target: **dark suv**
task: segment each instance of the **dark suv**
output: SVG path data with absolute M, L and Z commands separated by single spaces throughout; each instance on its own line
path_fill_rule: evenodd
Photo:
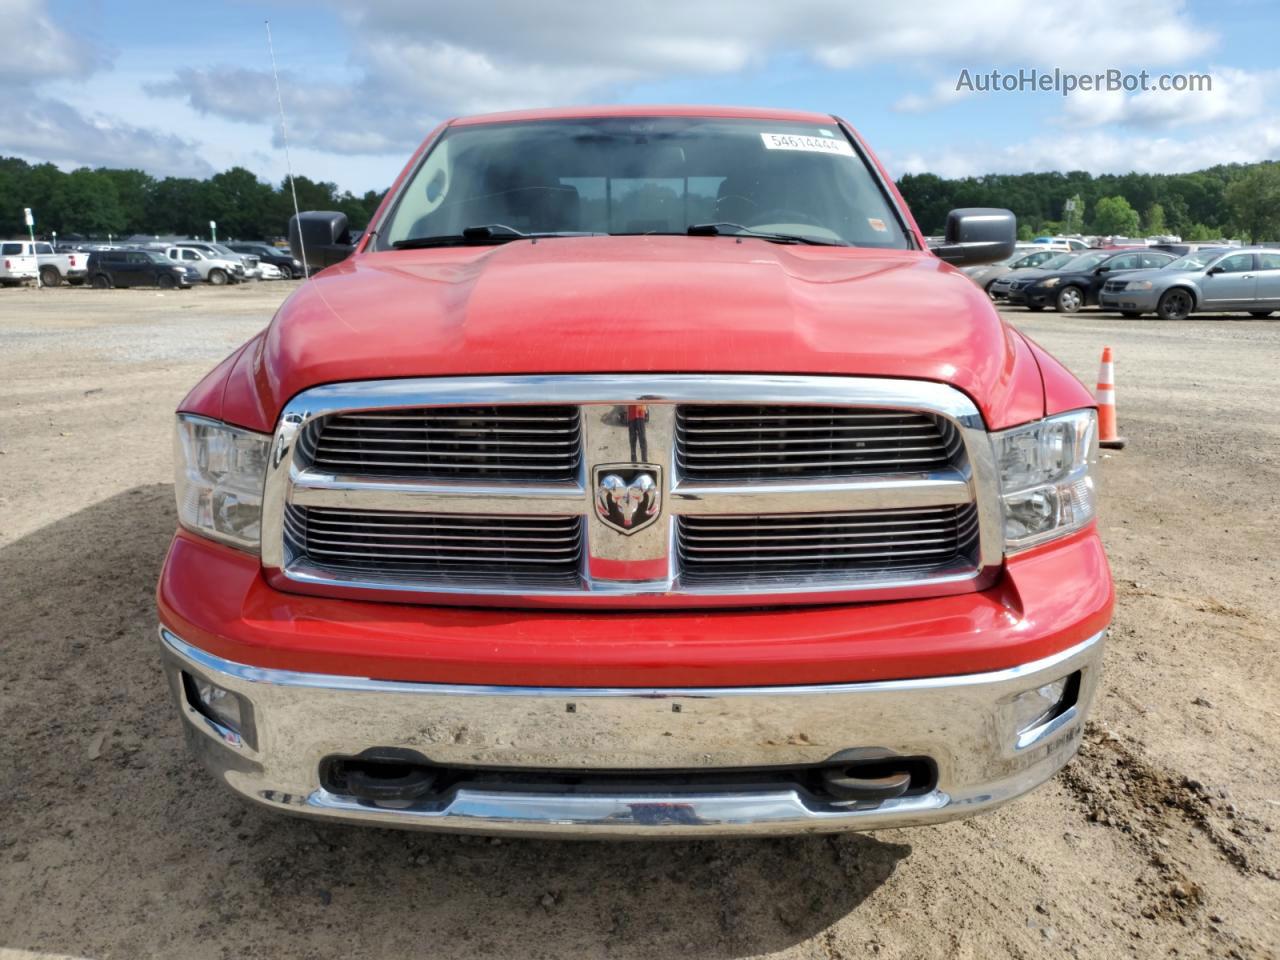
M 234 252 L 258 257 L 261 262 L 272 264 L 281 270 L 285 278 L 291 279 L 303 276 L 302 263 L 288 252 L 264 243 L 243 242 L 225 244 Z
M 163 288 L 185 288 L 201 281 L 199 273 L 193 268 L 176 264 L 161 252 L 150 250 L 104 250 L 91 253 L 88 260 L 87 271 L 88 280 L 94 287 L 103 289 L 115 287 L 156 286 Z

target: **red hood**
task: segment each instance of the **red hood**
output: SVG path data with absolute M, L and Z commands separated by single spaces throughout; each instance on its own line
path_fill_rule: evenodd
M 903 377 L 951 383 L 974 399 L 992 428 L 1043 416 L 1044 396 L 1036 361 L 1024 341 L 1003 324 L 985 296 L 966 278 L 930 255 L 918 252 L 777 245 L 755 239 L 666 237 L 566 238 L 483 247 L 434 249 L 358 255 L 314 278 L 288 299 L 260 341 L 242 353 L 224 390 L 221 417 L 255 429 L 270 430 L 284 402 L 302 389 L 326 382 L 419 376 L 602 372 L 753 372 Z

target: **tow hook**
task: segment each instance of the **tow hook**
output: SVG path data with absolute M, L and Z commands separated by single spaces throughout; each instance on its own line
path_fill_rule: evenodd
M 348 793 L 356 799 L 383 807 L 401 809 L 411 806 L 431 793 L 437 779 L 436 772 L 426 767 L 374 763 L 360 766 L 350 765 L 345 772 Z
M 875 776 L 856 776 L 857 767 L 830 767 L 822 769 L 822 778 L 827 791 L 836 799 L 837 804 L 856 803 L 876 803 L 902 796 L 910 789 L 912 781 L 911 773 L 905 770 L 875 771 Z

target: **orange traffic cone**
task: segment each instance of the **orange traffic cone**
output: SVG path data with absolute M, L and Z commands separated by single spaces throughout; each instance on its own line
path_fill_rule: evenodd
M 1114 375 L 1114 366 L 1111 348 L 1105 346 L 1102 355 L 1096 391 L 1096 401 L 1098 406 L 1099 438 L 1099 446 L 1108 449 L 1123 449 L 1127 441 L 1118 435 L 1116 417 Z

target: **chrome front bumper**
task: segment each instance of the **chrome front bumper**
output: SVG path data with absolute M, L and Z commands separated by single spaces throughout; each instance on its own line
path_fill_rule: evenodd
M 1103 647 L 1103 634 L 1042 660 L 995 672 L 933 678 L 806 687 L 634 689 L 449 686 L 298 673 L 241 665 L 210 655 L 161 628 L 165 670 L 195 750 L 212 772 L 241 796 L 282 811 L 376 825 L 497 834 L 555 834 L 585 837 L 759 835 L 864 830 L 927 824 L 986 812 L 1044 783 L 1074 755 L 1097 684 Z M 458 788 L 434 801 L 392 810 L 329 791 L 321 784 L 321 763 L 329 756 L 354 756 L 370 748 L 410 749 L 436 764 L 467 768 L 576 771 L 701 771 L 820 764 L 847 749 L 876 748 L 902 756 L 928 756 L 937 766 L 937 784 L 930 791 L 875 803 L 845 806 L 820 800 L 800 789 L 772 787 L 692 791 Z M 1079 671 L 1074 704 L 1039 727 L 1018 733 L 1010 706 L 1015 696 Z M 193 708 L 182 673 L 217 684 L 240 697 L 242 724 L 237 733 Z

